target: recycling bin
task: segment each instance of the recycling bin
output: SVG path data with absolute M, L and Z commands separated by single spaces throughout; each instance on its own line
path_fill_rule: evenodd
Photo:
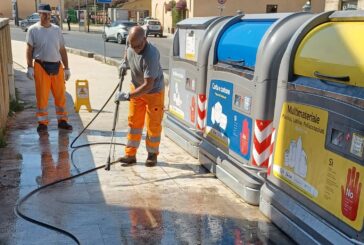
M 274 152 L 267 179 L 261 190 L 260 210 L 296 241 L 301 244 L 364 244 L 363 224 L 364 220 L 364 196 L 362 192 L 364 181 L 364 32 L 364 11 L 337 11 L 319 14 L 300 27 L 290 41 L 281 63 L 278 80 L 277 97 L 275 107 L 274 128 L 276 128 L 276 137 L 274 141 Z
M 198 146 L 201 140 L 202 131 L 205 126 L 206 104 L 206 79 L 208 54 L 213 38 L 221 23 L 226 17 L 198 17 L 194 18 L 186 19 L 177 24 L 177 30 L 174 36 L 170 57 L 170 66 L 169 103 L 164 122 L 165 135 L 171 139 L 191 155 L 197 158 L 198 154 Z
M 199 161 L 203 165 L 243 198 L 246 202 L 258 206 L 260 189 L 264 181 L 264 176 L 271 151 L 271 140 L 273 132 L 273 123 L 275 96 L 279 66 L 282 56 L 291 37 L 300 25 L 312 15 L 308 13 L 299 13 L 261 14 L 248 14 L 242 17 L 238 16 L 233 17 L 221 27 L 213 42 L 210 50 L 207 77 L 207 92 L 208 100 L 206 126 L 199 150 Z

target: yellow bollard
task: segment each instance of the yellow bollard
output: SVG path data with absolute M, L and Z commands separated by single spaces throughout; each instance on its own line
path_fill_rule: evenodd
M 88 80 L 76 80 L 76 95 L 75 112 L 79 112 L 81 106 L 84 105 L 87 107 L 88 112 L 92 112 L 92 111 L 89 98 L 89 93 Z

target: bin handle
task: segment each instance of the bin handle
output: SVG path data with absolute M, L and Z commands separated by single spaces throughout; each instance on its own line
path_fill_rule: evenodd
M 332 79 L 337 80 L 343 82 L 349 82 L 350 80 L 350 76 L 334 76 L 323 74 L 317 71 L 315 71 L 314 74 L 316 77 L 321 78 L 328 79 Z
M 246 69 L 252 71 L 254 71 L 254 68 L 250 67 L 245 65 L 245 61 L 244 59 L 238 60 L 228 60 L 230 59 L 222 61 L 220 62 L 223 63 L 233 66 L 235 68 L 241 68 Z

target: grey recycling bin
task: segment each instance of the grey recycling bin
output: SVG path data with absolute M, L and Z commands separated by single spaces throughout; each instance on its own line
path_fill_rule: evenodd
M 254 205 L 259 205 L 259 192 L 264 180 L 264 176 L 271 151 L 271 140 L 273 132 L 272 124 L 278 71 L 281 58 L 291 37 L 300 25 L 312 15 L 308 13 L 283 13 L 281 14 L 249 14 L 242 17 L 238 16 L 232 18 L 222 26 L 215 38 L 210 50 L 207 80 L 207 93 L 208 100 L 206 126 L 200 147 L 199 156 L 200 163 L 212 172 L 227 185 L 240 195 L 247 202 Z
M 226 17 L 198 17 L 194 18 L 186 19 L 177 24 L 177 30 L 173 40 L 173 45 L 170 56 L 170 73 L 169 96 L 169 105 L 164 122 L 165 126 L 165 134 L 190 154 L 196 158 L 198 157 L 198 146 L 201 140 L 202 131 L 205 125 L 206 105 L 206 79 L 208 54 L 213 38 L 221 23 Z
M 363 192 L 364 178 L 364 17 L 364 11 L 338 11 L 323 13 L 314 17 L 300 27 L 292 38 L 283 57 L 279 73 L 274 122 L 276 133 L 272 163 L 269 168 L 268 178 L 261 191 L 260 210 L 296 241 L 301 244 L 364 244 L 364 196 Z

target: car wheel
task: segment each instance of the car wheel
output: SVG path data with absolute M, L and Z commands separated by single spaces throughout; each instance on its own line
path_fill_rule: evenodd
M 117 43 L 122 44 L 122 38 L 121 34 L 118 34 L 117 37 Z
M 157 34 L 155 34 L 154 37 L 157 37 Z
M 104 34 L 103 32 L 102 37 L 105 42 L 108 42 L 108 40 L 105 33 Z
M 150 32 L 146 31 L 146 37 L 148 37 L 149 33 Z
M 163 36 L 162 32 L 160 35 L 159 33 L 159 37 L 162 38 Z

